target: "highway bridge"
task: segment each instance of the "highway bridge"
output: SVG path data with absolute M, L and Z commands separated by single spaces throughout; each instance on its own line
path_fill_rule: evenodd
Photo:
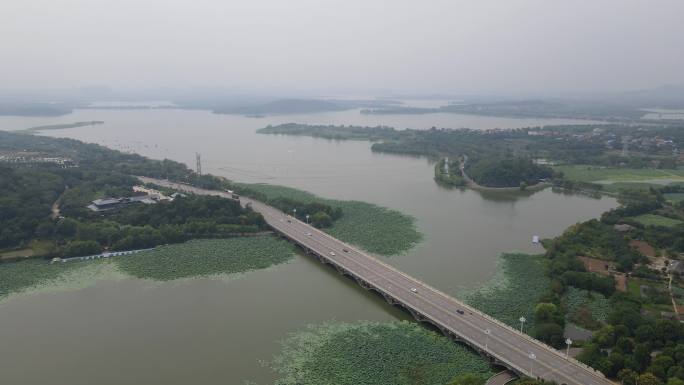
M 406 274 L 376 258 L 264 203 L 243 197 L 241 201 L 243 205 L 249 205 L 262 215 L 275 232 L 289 239 L 318 260 L 333 267 L 342 274 L 349 276 L 365 289 L 377 291 L 389 304 L 403 306 L 417 321 L 430 323 L 451 339 L 467 344 L 497 365 L 505 367 L 517 374 L 568 385 L 615 385 L 599 372 L 507 325 Z M 140 178 L 144 181 L 196 194 L 215 195 L 230 198 L 230 194 L 218 191 L 206 190 L 162 180 Z

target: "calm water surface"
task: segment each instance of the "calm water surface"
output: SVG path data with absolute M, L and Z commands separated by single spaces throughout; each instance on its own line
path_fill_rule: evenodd
M 0 117 L 0 130 L 88 120 L 104 120 L 104 125 L 45 132 L 46 135 L 75 138 L 157 158 L 170 158 L 194 165 L 194 152 L 201 152 L 205 171 L 243 182 L 264 182 L 300 188 L 330 198 L 363 200 L 399 210 L 414 216 L 426 240 L 404 255 L 387 258 L 388 262 L 451 294 L 489 280 L 495 272 L 497 254 L 508 251 L 541 252 L 531 244 L 531 235 L 554 236 L 571 224 L 594 217 L 617 205 L 613 199 L 559 194 L 546 190 L 532 194 L 488 193 L 442 189 L 432 181 L 432 165 L 426 159 L 373 153 L 368 142 L 332 141 L 302 137 L 258 135 L 253 131 L 268 124 L 291 122 L 334 124 L 390 125 L 403 128 L 456 127 L 488 128 L 534 126 L 569 121 L 495 118 L 448 114 L 404 116 L 362 116 L 356 111 L 252 118 L 179 110 L 82 110 L 59 118 L 30 118 Z M 0 374 L 3 384 L 240 384 L 249 379 L 263 385 L 271 383 L 276 376 L 263 364 L 279 351 L 279 340 L 305 325 L 330 320 L 347 321 L 366 320 L 389 321 L 408 317 L 327 268 L 299 255 L 292 263 L 248 274 L 227 282 L 205 279 L 153 284 L 141 280 L 103 281 L 84 289 L 19 297 L 0 304 Z

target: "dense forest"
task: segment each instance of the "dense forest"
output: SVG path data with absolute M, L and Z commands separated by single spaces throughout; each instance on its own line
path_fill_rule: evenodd
M 612 378 L 616 378 L 625 384 L 684 384 L 684 325 L 663 315 L 672 311 L 673 302 L 664 271 L 652 268 L 652 261 L 633 245 L 648 243 L 675 260 L 684 250 L 684 225 L 662 225 L 641 222 L 638 218 L 647 215 L 684 220 L 681 204 L 668 203 L 663 197 L 664 193 L 679 192 L 684 189 L 680 186 L 668 186 L 659 189 L 625 192 L 620 198 L 623 205 L 606 213 L 598 220 L 594 219 L 572 226 L 557 238 L 544 241 L 548 263 L 547 273 L 552 281 L 549 291 L 540 298 L 535 315 L 537 338 L 558 347 L 564 346 L 563 331 L 568 320 L 594 330 L 592 339 L 580 345 L 584 348 L 578 358 Z M 602 315 L 598 308 L 587 305 L 571 314 L 570 295 L 579 291 L 585 293 L 584 303 L 591 303 L 603 298 L 607 307 Z M 590 258 L 608 266 L 614 266 L 615 273 L 601 274 L 589 270 L 580 258 Z M 682 287 L 682 277 L 673 272 L 673 287 Z M 620 289 L 616 281 L 621 274 L 627 277 L 627 286 Z
M 261 215 L 243 207 L 237 201 L 209 196 L 186 196 L 149 205 L 137 203 L 107 212 L 94 212 L 86 207 L 95 199 L 109 197 L 129 197 L 135 194 L 132 187 L 141 183 L 133 175 L 172 179 L 210 189 L 230 189 L 265 201 L 287 212 L 295 210 L 302 216 L 309 215 L 311 223 L 319 227 L 326 227 L 342 216 L 342 211 L 327 204 L 303 202 L 281 198 L 271 200 L 243 185 L 235 185 L 225 179 L 209 175 L 199 176 L 180 163 L 168 160 L 153 160 L 136 155 L 122 153 L 99 146 L 68 139 L 59 139 L 5 132 L 0 132 L 0 154 L 19 161 L 0 163 L 0 250 L 26 248 L 38 240 L 42 246 L 38 256 L 75 256 L 99 253 L 103 250 L 123 250 L 145 248 L 161 244 L 182 242 L 195 238 L 227 237 L 266 230 L 266 225 Z M 30 160 L 43 157 L 60 157 L 70 160 L 69 165 Z M 58 211 L 50 215 L 54 204 Z
M 467 175 L 480 185 L 495 187 L 519 187 L 523 189 L 529 186 L 537 184 L 541 181 L 552 177 L 553 171 L 550 167 L 541 165 L 535 164 L 532 159 L 520 157 L 511 157 L 507 158 L 496 158 L 482 159 L 473 165 L 465 168 Z
M 30 167 L 0 167 L 0 248 L 26 247 L 33 240 L 50 241 L 53 245 L 48 251 L 48 256 L 73 256 L 100 253 L 103 249 L 120 250 L 145 248 L 160 244 L 181 242 L 194 238 L 221 237 L 260 231 L 267 227 L 259 214 L 243 208 L 235 201 L 213 197 L 192 197 L 178 198 L 170 202 L 161 201 L 152 205 L 136 204 L 106 213 L 95 213 L 84 207 L 96 197 L 115 196 L 130 196 L 136 179 L 126 175 L 104 170 L 86 170 L 79 168 L 64 169 L 50 165 L 34 165 Z M 57 218 L 50 217 L 52 203 L 58 201 L 61 216 Z

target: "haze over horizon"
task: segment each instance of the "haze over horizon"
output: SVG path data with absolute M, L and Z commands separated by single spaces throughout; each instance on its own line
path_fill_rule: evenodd
M 640 1 L 602 0 L 598 1 L 550 2 L 542 0 L 483 1 L 368 1 L 260 0 L 244 2 L 162 0 L 105 2 L 98 0 L 30 0 L 0 4 L 0 43 L 4 49 L 1 63 L 4 90 L 66 89 L 98 84 L 125 89 L 216 87 L 272 93 L 365 94 L 553 94 L 615 92 L 656 87 L 667 84 L 684 84 L 681 62 L 684 58 L 684 26 L 680 19 L 684 12 L 684 2 L 674 0 Z

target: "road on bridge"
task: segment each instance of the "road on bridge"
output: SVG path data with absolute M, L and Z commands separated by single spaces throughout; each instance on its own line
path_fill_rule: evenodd
M 241 201 L 243 205 L 249 204 L 256 211 L 260 213 L 274 230 L 290 239 L 309 252 L 317 254 L 324 262 L 331 264 L 343 272 L 354 277 L 360 283 L 377 291 L 390 302 L 400 304 L 409 310 L 417 319 L 430 322 L 445 333 L 468 344 L 475 349 L 493 358 L 495 362 L 506 367 L 519 374 L 567 385 L 615 385 L 600 373 L 552 348 L 406 274 L 374 257 L 272 207 L 258 201 L 243 197 Z M 141 178 L 142 181 L 197 194 L 222 196 L 230 199 L 230 194 L 218 191 L 206 190 L 163 180 Z

